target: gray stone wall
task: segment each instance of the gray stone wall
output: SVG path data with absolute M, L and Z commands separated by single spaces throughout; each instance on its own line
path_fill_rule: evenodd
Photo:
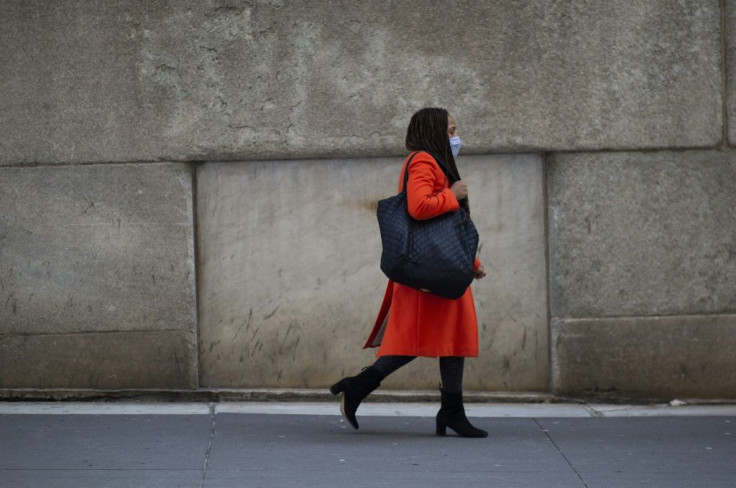
M 76 165 L 0 168 L 0 314 L 0 383 L 3 387 L 50 388 L 115 388 L 170 387 L 189 388 L 197 386 L 196 318 L 193 232 L 192 175 L 186 164 L 127 164 L 123 165 Z
M 736 313 L 736 202 L 736 153 L 715 151 L 661 152 L 643 153 L 579 153 L 552 156 L 549 167 L 550 279 L 550 305 L 554 316 L 597 317 Z
M 410 114 L 424 105 L 447 106 L 457 118 L 464 145 L 458 164 L 469 186 L 489 277 L 473 285 L 480 325 L 481 357 L 467 362 L 466 388 L 668 398 L 674 396 L 736 398 L 730 353 L 736 333 L 736 226 L 736 0 L 521 2 L 466 0 L 439 2 L 227 0 L 179 1 L 6 0 L 0 6 L 0 388 L 185 389 L 231 387 L 322 387 L 370 362 L 374 352 L 359 349 L 379 307 L 385 281 L 378 268 L 379 246 L 374 204 L 394 191 L 403 154 L 402 139 Z M 435 388 L 437 367 L 423 359 L 388 379 L 386 388 Z
M 712 147 L 722 138 L 721 13 L 717 0 L 596 1 L 583 3 L 540 0 L 521 2 L 467 0 L 452 3 L 423 0 L 404 5 L 380 0 L 361 1 L 310 0 L 301 2 L 222 0 L 163 2 L 72 0 L 11 0 L 0 3 L 0 65 L 4 66 L 0 107 L 0 164 L 231 159 L 236 160 L 399 155 L 408 114 L 428 103 L 451 107 L 461 122 L 469 153 L 551 150 Z
M 555 390 L 559 393 L 587 394 L 614 398 L 635 396 L 645 398 L 734 398 L 733 392 L 736 388 L 736 377 L 730 373 L 734 363 L 733 352 L 735 344 L 736 315 L 719 314 L 715 315 L 620 317 L 614 318 L 553 318 L 552 325 L 553 358 L 552 369 Z
M 377 265 L 380 260 L 380 240 L 375 213 L 377 200 L 397 191 L 401 159 L 356 159 L 320 161 L 281 161 L 242 163 L 207 163 L 198 170 L 198 237 L 200 280 L 200 355 L 203 386 L 253 387 L 272 385 L 295 387 L 322 387 L 371 363 L 375 351 L 360 351 L 374 322 L 385 290 L 386 280 Z M 483 241 L 481 257 L 490 277 L 474 285 L 480 332 L 481 357 L 469 362 L 466 386 L 477 389 L 546 390 L 548 383 L 547 327 L 542 160 L 538 155 L 462 157 L 462 168 L 474 198 L 472 212 Z M 438 381 L 438 366 L 418 361 L 385 382 L 388 388 L 434 388 Z
M 555 154 L 549 164 L 549 217 L 550 309 L 552 317 L 553 377 L 557 391 L 621 392 L 645 396 L 649 394 L 704 396 L 717 391 L 730 396 L 736 386 L 731 375 L 723 375 L 733 364 L 731 343 L 736 336 L 736 158 L 734 151 L 641 152 Z

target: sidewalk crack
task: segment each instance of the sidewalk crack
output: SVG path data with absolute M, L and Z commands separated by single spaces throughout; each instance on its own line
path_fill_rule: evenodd
M 215 405 L 212 403 L 210 403 L 210 412 L 212 419 L 211 429 L 210 436 L 205 456 L 204 465 L 202 471 L 202 476 L 200 486 L 200 488 L 204 488 L 205 481 L 207 468 L 214 437 L 215 432 L 216 420 L 216 414 Z
M 558 451 L 562 457 L 577 476 L 583 484 L 585 488 L 589 488 L 589 487 L 580 474 L 557 444 L 552 438 L 549 434 L 548 430 L 544 429 L 542 425 L 539 422 L 537 418 L 533 418 L 534 421 Z
M 584 408 L 594 417 L 602 417 L 604 416 L 603 412 L 600 411 L 592 407 L 588 404 L 584 404 Z

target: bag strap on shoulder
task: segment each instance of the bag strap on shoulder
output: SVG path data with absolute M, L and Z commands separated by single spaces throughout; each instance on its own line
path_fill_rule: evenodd
M 434 159 L 436 163 L 443 172 L 449 181 L 451 186 L 457 179 L 446 167 L 443 162 L 437 158 L 434 154 L 424 151 L 428 153 Z M 406 165 L 404 173 L 404 180 L 403 191 L 405 191 L 408 180 L 409 165 L 413 159 L 418 153 L 423 151 L 414 151 Z
M 409 172 L 409 167 L 411 163 L 414 158 L 420 151 L 414 151 L 411 155 L 404 169 L 404 180 L 402 190 L 402 192 L 406 193 L 407 191 L 407 187 Z

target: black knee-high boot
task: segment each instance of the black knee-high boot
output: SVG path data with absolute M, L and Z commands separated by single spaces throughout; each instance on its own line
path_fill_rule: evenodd
M 452 428 L 460 437 L 471 437 L 477 438 L 489 436 L 486 431 L 476 428 L 470 423 L 465 414 L 462 396 L 462 392 L 448 392 L 441 389 L 441 408 L 436 417 L 436 435 L 441 436 L 445 436 L 447 427 Z
M 330 391 L 334 396 L 342 392 L 341 411 L 344 416 L 356 431 L 359 427 L 355 416 L 357 409 L 361 402 L 373 391 L 377 388 L 384 377 L 376 367 L 370 366 L 354 377 L 346 377 L 330 387 Z

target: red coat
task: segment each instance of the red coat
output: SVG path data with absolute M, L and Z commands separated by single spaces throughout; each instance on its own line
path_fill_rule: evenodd
M 476 313 L 472 293 L 470 287 L 460 299 L 451 300 L 405 286 L 389 280 L 384 299 L 373 329 L 363 348 L 380 346 L 376 355 L 443 356 L 478 356 L 478 337 Z M 449 181 L 432 156 L 425 152 L 421 152 L 414 157 L 410 166 L 407 193 L 408 212 L 416 220 L 426 220 L 450 211 L 457 211 L 460 207 L 458 201 L 449 187 Z M 401 170 L 398 191 L 402 191 L 407 157 Z M 474 265 L 475 270 L 481 265 L 476 258 Z

